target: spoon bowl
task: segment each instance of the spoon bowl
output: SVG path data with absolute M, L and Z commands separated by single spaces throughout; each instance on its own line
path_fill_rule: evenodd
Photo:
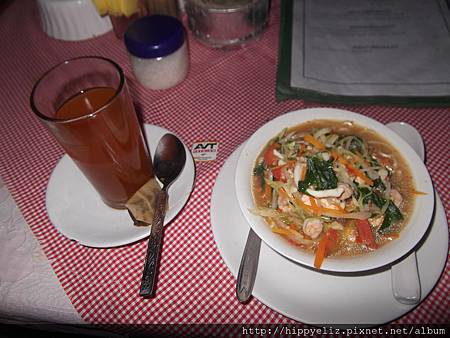
M 154 295 L 156 288 L 156 280 L 159 263 L 163 233 L 163 227 L 168 197 L 168 188 L 176 179 L 182 171 L 186 161 L 186 152 L 183 144 L 177 137 L 172 134 L 165 134 L 160 140 L 156 149 L 153 163 L 155 176 L 162 184 L 162 189 L 158 196 L 156 207 L 147 248 L 145 263 L 141 282 L 140 295 L 144 297 L 150 297 Z
M 155 174 L 158 179 L 163 185 L 163 190 L 168 188 L 171 183 L 176 179 L 181 172 L 186 161 L 186 154 L 183 143 L 174 135 L 168 133 L 163 136 L 159 142 L 155 152 L 153 165 Z
M 425 150 L 423 141 L 422 137 L 416 128 L 407 123 L 403 122 L 392 122 L 385 125 L 396 133 L 410 145 L 416 152 L 419 156 L 422 161 L 425 162 Z

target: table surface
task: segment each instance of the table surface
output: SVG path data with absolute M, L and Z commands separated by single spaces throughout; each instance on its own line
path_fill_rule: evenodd
M 214 50 L 200 44 L 188 33 L 191 65 L 187 79 L 175 88 L 162 91 L 146 90 L 134 80 L 123 43 L 111 32 L 90 40 L 75 42 L 65 42 L 52 39 L 41 31 L 39 13 L 33 0 L 14 2 L 0 14 L 0 33 L 1 45 L 0 72 L 3 80 L 0 89 L 0 175 L 23 216 L 43 251 L 65 293 L 79 316 L 87 323 L 296 323 L 253 298 L 247 305 L 240 304 L 235 295 L 235 279 L 223 261 L 215 244 L 210 222 L 210 204 L 212 189 L 220 169 L 231 153 L 265 122 L 286 112 L 325 105 L 297 100 L 277 102 L 275 95 L 279 16 L 279 1 L 273 1 L 269 26 L 260 39 L 241 49 L 229 50 Z M 146 245 L 145 240 L 117 248 L 99 249 L 84 247 L 63 237 L 50 222 L 45 207 L 45 193 L 50 174 L 64 152 L 38 122 L 29 108 L 29 94 L 33 85 L 43 72 L 65 59 L 85 55 L 97 55 L 113 59 L 124 68 L 132 96 L 143 121 L 163 127 L 177 133 L 189 148 L 197 140 L 214 140 L 220 142 L 216 161 L 196 162 L 196 182 L 188 203 L 166 230 L 156 299 L 143 300 L 138 294 L 142 266 Z M 376 106 L 327 105 L 360 113 L 382 122 L 403 121 L 415 126 L 423 136 L 427 152 L 427 165 L 448 217 L 450 197 L 449 192 L 449 144 L 450 108 L 419 108 Z M 417 308 L 398 319 L 394 323 L 448 323 L 450 316 L 450 269 L 447 261 L 445 270 L 434 290 Z M 5 284 L 0 272 L 0 294 Z M 19 242 L 10 250 L 22 250 Z

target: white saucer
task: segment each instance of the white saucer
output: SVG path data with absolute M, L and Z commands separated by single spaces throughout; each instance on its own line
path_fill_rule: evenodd
M 340 276 L 317 272 L 303 267 L 281 256 L 262 242 L 258 270 L 253 295 L 263 303 L 282 314 L 300 322 L 312 324 L 381 324 L 389 322 L 403 315 L 415 307 L 401 304 L 394 299 L 391 287 L 391 275 L 389 269 L 378 273 L 356 276 Z M 250 227 L 241 212 L 235 193 L 234 181 L 236 164 L 242 149 L 241 145 L 226 161 L 217 178 L 213 191 L 211 203 L 211 220 L 214 237 L 220 254 L 233 275 L 237 276 L 241 257 Z M 423 300 L 429 294 L 438 280 L 444 268 L 448 250 L 448 227 L 442 203 L 436 193 L 436 207 L 431 229 L 424 243 L 417 251 L 417 255 Z
M 102 248 L 119 246 L 131 243 L 149 236 L 149 227 L 139 227 L 135 226 L 126 210 L 115 210 L 105 205 L 96 191 L 74 163 L 68 156 L 64 155 L 57 164 L 49 180 L 46 196 L 46 205 L 49 217 L 59 232 L 69 239 L 74 240 L 85 246 Z M 179 177 L 169 189 L 169 207 L 165 219 L 165 224 L 169 223 L 181 210 L 187 201 L 193 188 L 195 173 L 195 168 L 193 160 L 187 147 L 185 146 L 187 155 L 185 167 Z M 152 157 L 159 139 L 169 131 L 157 126 L 145 124 L 144 130 Z

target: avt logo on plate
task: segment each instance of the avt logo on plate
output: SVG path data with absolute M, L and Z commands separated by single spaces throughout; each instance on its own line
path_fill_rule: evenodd
M 211 161 L 216 159 L 218 150 L 219 143 L 215 141 L 201 141 L 193 143 L 192 148 L 192 154 L 195 161 Z

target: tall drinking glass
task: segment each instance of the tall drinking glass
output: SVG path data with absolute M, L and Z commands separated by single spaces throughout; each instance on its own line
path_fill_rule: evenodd
M 151 160 L 125 81 L 124 73 L 115 62 L 102 57 L 81 57 L 66 61 L 56 66 L 43 75 L 35 85 L 30 98 L 32 110 L 43 123 L 92 184 L 106 204 L 114 208 L 122 209 L 129 198 L 144 184 L 154 176 Z

